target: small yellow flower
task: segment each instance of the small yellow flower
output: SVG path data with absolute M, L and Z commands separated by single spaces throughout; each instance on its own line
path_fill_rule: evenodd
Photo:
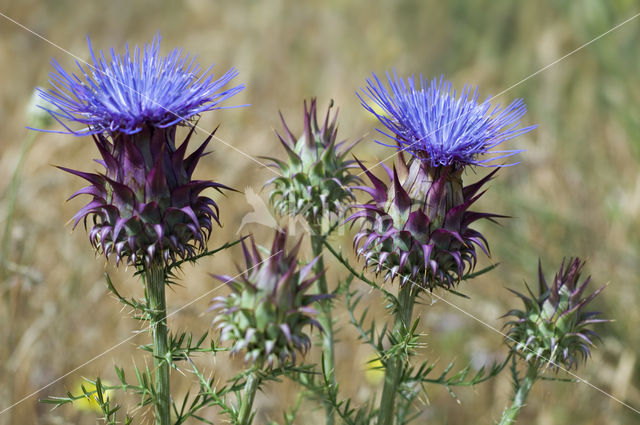
M 93 393 L 88 397 L 84 397 L 73 402 L 73 406 L 80 411 L 91 411 L 100 412 L 102 411 L 98 402 L 96 394 L 95 395 L 96 388 L 95 384 L 85 379 L 79 381 L 75 384 L 71 393 L 75 395 L 81 395 L 85 393 Z M 112 391 L 103 389 L 104 400 L 111 395 Z M 102 381 L 103 387 L 110 385 L 107 381 Z M 84 387 L 84 392 L 82 387 Z
M 384 369 L 383 364 L 377 355 L 371 355 L 365 365 L 365 378 L 368 383 L 373 386 L 376 386 L 382 382 L 384 378 L 385 373 Z

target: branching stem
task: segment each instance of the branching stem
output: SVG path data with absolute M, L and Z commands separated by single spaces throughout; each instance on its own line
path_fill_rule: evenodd
M 516 392 L 513 399 L 511 407 L 506 408 L 498 425 L 509 425 L 514 423 L 521 409 L 525 404 L 528 395 L 533 385 L 538 378 L 538 370 L 536 366 L 529 365 L 525 378 L 518 382 L 516 386 Z

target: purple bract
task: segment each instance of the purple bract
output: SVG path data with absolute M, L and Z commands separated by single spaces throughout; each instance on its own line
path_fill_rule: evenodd
M 398 278 L 401 284 L 415 284 L 424 289 L 433 290 L 436 286 L 451 290 L 476 263 L 476 246 L 489 255 L 488 245 L 483 235 L 469 226 L 482 218 L 492 220 L 501 216 L 496 214 L 473 212 L 468 209 L 484 192 L 480 191 L 483 185 L 492 178 L 496 170 L 474 184 L 462 187 L 461 170 L 455 171 L 453 167 L 439 168 L 430 168 L 416 158 L 407 163 L 401 153 L 393 171 L 384 166 L 390 183 L 385 183 L 360 164 L 371 182 L 371 186 L 354 187 L 368 193 L 372 197 L 368 203 L 354 206 L 358 211 L 350 217 L 351 221 L 362 220 L 354 241 L 358 256 L 364 257 L 367 266 L 377 274 L 382 273 L 385 280 Z
M 213 135 L 209 136 L 194 152 L 186 156 L 187 145 L 193 134 L 193 128 L 178 148 L 175 142 L 176 127 L 166 129 L 148 128 L 134 135 L 118 134 L 111 139 L 99 134 L 93 137 L 103 159 L 99 161 L 105 168 L 105 174 L 87 173 L 60 167 L 64 170 L 83 178 L 92 184 L 73 194 L 70 199 L 82 194 L 92 195 L 93 199 L 74 216 L 74 228 L 83 218 L 86 226 L 87 217 L 93 216 L 93 225 L 89 234 L 92 245 L 106 255 L 115 254 L 117 263 L 125 256 L 131 264 L 143 259 L 148 265 L 155 259 L 167 262 L 190 256 L 205 248 L 205 242 L 212 230 L 212 221 L 218 222 L 218 207 L 212 199 L 200 195 L 207 187 L 220 191 L 229 187 L 207 180 L 193 180 L 192 175 L 197 164 Z

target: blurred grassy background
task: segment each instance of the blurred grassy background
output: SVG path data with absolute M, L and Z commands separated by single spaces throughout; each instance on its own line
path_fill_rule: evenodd
M 370 162 L 385 158 L 391 152 L 373 143 L 375 123 L 366 115 L 354 93 L 373 71 L 380 73 L 395 67 L 399 74 L 423 73 L 427 78 L 443 74 L 457 85 L 479 85 L 482 95 L 498 93 L 640 11 L 634 0 L 508 2 L 504 1 L 328 1 L 294 0 L 211 2 L 203 0 L 86 2 L 25 0 L 20 2 L 0 1 L 0 11 L 84 60 L 89 58 L 85 35 L 89 35 L 95 48 L 122 50 L 123 43 L 144 44 L 160 33 L 164 53 L 177 46 L 197 55 L 203 66 L 215 63 L 217 73 L 236 66 L 247 89 L 234 99 L 233 104 L 251 103 L 250 107 L 204 114 L 199 125 L 207 130 L 222 122 L 218 137 L 251 155 L 282 155 L 271 129 L 279 127 L 277 111 L 281 110 L 293 128 L 300 129 L 302 99 L 318 95 L 322 105 L 333 99 L 340 107 L 341 137 L 353 139 L 366 134 L 355 154 Z M 620 399 L 640 409 L 638 354 L 640 346 L 640 284 L 638 280 L 640 245 L 640 95 L 638 49 L 640 22 L 638 18 L 501 96 L 502 104 L 522 96 L 530 107 L 525 122 L 539 124 L 537 131 L 508 143 L 524 150 L 518 166 L 501 171 L 480 206 L 513 217 L 499 226 L 484 226 L 500 268 L 462 288 L 472 299 L 447 298 L 498 329 L 502 326 L 501 315 L 519 302 L 502 287 L 521 288 L 523 279 L 534 283 L 537 258 L 541 257 L 549 275 L 555 272 L 563 256 L 578 255 L 588 260 L 587 270 L 597 284 L 610 283 L 598 305 L 615 322 L 603 328 L 604 342 L 578 374 Z M 131 335 L 137 325 L 106 292 L 103 276 L 105 266 L 124 293 L 138 294 L 141 286 L 130 278 L 131 271 L 117 270 L 92 254 L 83 228 L 71 233 L 67 221 L 81 205 L 81 201 L 64 202 L 83 182 L 52 167 L 51 163 L 90 171 L 96 154 L 90 140 L 54 134 L 38 134 L 20 175 L 15 215 L 9 229 L 0 285 L 0 411 Z M 74 58 L 0 16 L 0 229 L 5 228 L 10 180 L 27 137 L 25 108 L 35 85 L 46 86 L 50 57 L 72 69 Z M 637 424 L 638 415 L 585 384 L 540 382 L 534 390 L 519 424 Z M 460 367 L 470 360 L 475 366 L 505 355 L 500 335 L 441 302 L 421 307 L 426 346 L 422 354 L 444 366 L 454 357 Z M 95 414 L 67 406 L 52 412 L 36 398 L 63 394 L 83 376 L 102 376 L 114 382 L 113 365 L 145 364 L 134 344 L 146 342 L 145 335 L 123 344 L 1 415 L 0 424 L 56 424 L 93 423 Z M 508 373 L 476 388 L 456 389 L 457 401 L 443 388 L 433 386 L 421 420 L 439 424 L 494 423 L 511 393 Z M 198 172 L 238 189 L 259 187 L 272 173 L 218 142 Z M 356 342 L 353 331 L 344 325 L 337 350 L 338 376 L 344 391 L 360 403 L 378 388 L 361 374 L 370 353 Z M 185 269 L 183 286 L 168 294 L 170 312 L 217 286 L 207 272 L 230 273 L 237 249 Z M 234 238 L 243 214 L 252 210 L 241 194 L 231 194 L 220 200 L 224 228 L 215 232 L 210 248 Z M 286 382 L 258 397 L 258 423 L 281 419 L 281 409 L 295 401 L 298 388 Z M 212 315 L 201 315 L 214 292 L 170 318 L 170 327 L 201 333 L 208 329 Z M 296 423 L 318 423 L 322 412 L 305 403 Z M 228 362 L 223 357 L 199 359 L 208 370 L 224 371 Z M 185 392 L 194 379 L 174 373 L 176 395 Z M 383 315 L 381 299 L 372 294 L 366 300 Z M 136 411 L 140 423 L 149 423 L 147 411 Z M 116 395 L 129 411 L 134 408 L 132 400 Z M 334 241 L 349 250 L 347 237 Z M 335 315 L 346 321 L 343 305 Z M 256 225 L 259 241 L 267 232 Z

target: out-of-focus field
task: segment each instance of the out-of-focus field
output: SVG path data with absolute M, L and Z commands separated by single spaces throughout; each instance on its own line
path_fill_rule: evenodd
M 74 57 L 88 60 L 87 34 L 96 48 L 122 50 L 125 44 L 144 44 L 160 33 L 164 53 L 177 46 L 197 55 L 203 67 L 215 62 L 217 74 L 236 66 L 247 89 L 228 103 L 252 106 L 204 114 L 198 125 L 209 131 L 221 122 L 218 137 L 249 156 L 284 156 L 272 132 L 279 127 L 278 109 L 296 131 L 301 129 L 302 99 L 318 95 L 323 106 L 333 99 L 340 108 L 340 137 L 352 139 L 364 136 L 354 153 L 371 164 L 388 156 L 392 151 L 374 143 L 375 126 L 354 93 L 371 74 L 396 68 L 400 75 L 447 76 L 459 89 L 466 83 L 480 86 L 481 96 L 502 93 L 496 101 L 506 104 L 521 96 L 530 108 L 524 124 L 539 124 L 536 130 L 507 144 L 509 148 L 523 148 L 519 165 L 501 170 L 479 207 L 510 216 L 501 226 L 484 225 L 498 269 L 460 288 L 470 299 L 440 295 L 498 330 L 504 323 L 499 317 L 520 302 L 503 287 L 522 289 L 522 280 L 534 283 L 538 256 L 550 275 L 564 256 L 583 256 L 595 284 L 610 283 L 596 306 L 616 322 L 599 328 L 603 341 L 577 375 L 640 410 L 639 334 L 640 322 L 640 170 L 640 17 L 538 74 L 534 73 L 640 11 L 635 1 L 404 1 L 275 1 L 94 2 L 26 1 L 0 3 L 0 11 L 50 41 L 44 40 L 0 16 L 0 229 L 3 245 L 0 290 L 0 410 L 18 403 L 0 415 L 0 425 L 95 423 L 95 413 L 68 406 L 52 411 L 36 399 L 64 394 L 84 376 L 114 381 L 113 364 L 145 366 L 145 355 L 134 347 L 149 340 L 145 333 L 113 348 L 139 327 L 105 290 L 105 268 L 125 295 L 140 295 L 141 285 L 132 278 L 132 270 L 119 270 L 93 254 L 81 225 L 74 233 L 67 222 L 83 202 L 64 200 L 84 183 L 52 166 L 57 165 L 90 171 L 99 169 L 92 140 L 56 134 L 38 133 L 19 173 L 14 218 L 7 226 L 11 178 L 30 133 L 25 109 L 35 85 L 46 86 L 52 56 L 67 69 L 74 68 Z M 453 358 L 460 368 L 470 361 L 476 366 L 505 356 L 502 335 L 442 302 L 419 306 L 426 345 L 420 355 L 439 362 L 440 371 Z M 533 390 L 519 424 L 630 424 L 640 422 L 639 415 L 584 383 L 541 382 Z M 473 388 L 456 388 L 457 401 L 442 387 L 431 387 L 418 424 L 490 424 L 496 422 L 510 395 L 510 378 L 507 370 L 497 379 Z M 182 286 L 168 292 L 170 312 L 209 292 L 170 318 L 170 327 L 201 333 L 210 328 L 209 299 L 224 292 L 207 273 L 232 273 L 240 251 L 236 248 L 184 269 Z M 362 373 L 371 353 L 357 342 L 341 298 L 336 314 L 341 326 L 337 348 L 337 375 L 343 391 L 361 403 L 379 388 Z M 241 190 L 258 190 L 273 173 L 219 141 L 202 163 L 198 174 Z M 299 388 L 287 381 L 271 385 L 257 398 L 257 423 L 281 422 L 283 408 L 295 402 Z M 223 228 L 216 230 L 208 246 L 212 248 L 234 238 L 244 214 L 253 210 L 242 194 L 232 193 L 225 197 L 212 193 L 220 205 Z M 199 357 L 200 364 L 223 379 L 243 364 L 220 357 Z M 305 402 L 295 422 L 302 425 L 321 423 L 322 410 Z M 134 400 L 114 393 L 125 409 L 136 413 L 138 423 L 151 423 L 147 409 L 135 410 Z M 175 395 L 183 394 L 196 379 L 173 371 Z M 380 319 L 385 314 L 382 300 L 364 288 L 367 302 Z M 266 242 L 267 228 L 255 225 L 243 228 Z M 334 238 L 334 243 L 350 253 L 349 235 Z M 344 273 L 330 260 L 330 277 Z

